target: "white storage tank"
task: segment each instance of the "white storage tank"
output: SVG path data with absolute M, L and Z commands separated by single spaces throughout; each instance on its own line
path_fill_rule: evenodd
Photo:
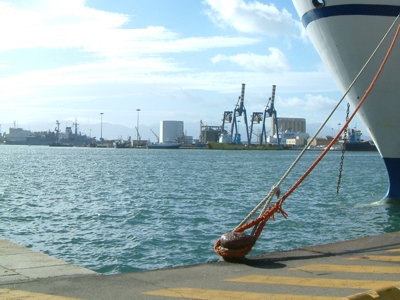
M 165 120 L 160 122 L 160 143 L 177 142 L 183 142 L 184 136 L 184 125 L 183 121 L 165 121 Z

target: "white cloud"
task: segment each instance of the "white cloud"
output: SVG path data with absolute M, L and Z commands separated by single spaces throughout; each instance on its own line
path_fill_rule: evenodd
M 275 37 L 290 36 L 299 36 L 299 26 L 300 22 L 294 19 L 290 13 L 285 9 L 279 11 L 273 3 L 269 5 L 260 3 L 259 1 L 246 2 L 242 0 L 205 0 L 205 2 L 212 8 L 206 11 L 208 15 L 215 24 L 222 27 L 231 27 L 240 32 L 262 34 Z
M 297 97 L 287 98 L 279 104 L 284 107 L 295 107 L 302 110 L 307 111 L 323 112 L 330 111 L 334 108 L 335 104 L 336 106 L 337 101 L 321 95 L 306 94 L 304 100 Z
M 53 0 L 43 0 L 41 1 L 28 1 L 29 7 L 15 7 L 10 3 L 0 1 L 0 27 L 9 29 L 0 31 L 0 51 L 35 48 L 74 48 L 93 53 L 104 58 L 149 56 L 162 53 L 176 53 L 188 51 L 199 51 L 212 48 L 229 47 L 254 44 L 259 41 L 255 39 L 239 37 L 203 37 L 181 38 L 175 33 L 161 26 L 149 26 L 145 28 L 121 28 L 131 19 L 128 15 L 97 10 L 87 7 L 84 0 L 57 1 Z
M 240 92 L 241 83 L 246 83 L 246 93 L 250 95 L 248 105 L 256 110 L 263 109 L 270 94 L 271 85 L 276 84 L 278 88 L 277 95 L 285 94 L 283 102 L 279 104 L 280 113 L 289 113 L 292 107 L 313 109 L 316 105 L 327 105 L 328 99 L 320 99 L 316 96 L 308 96 L 304 99 L 287 98 L 289 94 L 322 93 L 336 89 L 329 76 L 322 70 L 301 73 L 290 69 L 287 57 L 278 47 L 264 46 L 262 37 L 248 34 L 252 33 L 284 37 L 290 40 L 300 31 L 296 28 L 297 24 L 286 10 L 279 11 L 272 5 L 232 0 L 224 1 L 209 0 L 214 19 L 225 26 L 230 26 L 243 33 L 226 36 L 181 36 L 179 27 L 174 27 L 176 32 L 162 26 L 154 26 L 150 23 L 141 28 L 128 28 L 131 16 L 88 8 L 83 0 L 29 0 L 4 2 L 0 0 L 0 25 L 9 30 L 0 32 L 0 51 L 9 51 L 0 62 L 0 100 L 2 104 L 1 116 L 3 121 L 7 119 L 27 120 L 34 115 L 52 119 L 63 114 L 73 115 L 80 111 L 82 116 L 91 112 L 97 116 L 100 109 L 111 119 L 111 112 L 117 107 L 122 111 L 142 107 L 143 113 L 156 110 L 159 115 L 184 111 L 181 115 L 186 116 L 190 113 L 198 117 L 219 120 L 224 109 L 232 109 Z M 243 53 L 251 47 L 238 49 L 234 47 L 250 45 L 255 53 Z M 214 56 L 212 60 L 216 65 L 209 68 L 207 58 Z M 51 52 L 53 48 L 61 48 L 72 51 Z M 120 122 L 121 114 L 116 113 L 116 122 Z M 191 55 L 167 55 L 185 52 Z M 37 52 L 39 60 L 31 63 Z M 59 53 L 69 57 L 64 62 Z M 150 117 L 151 122 L 161 117 Z M 49 55 L 49 64 L 43 55 Z M 78 56 L 78 51 L 87 53 Z M 207 53 L 196 53 L 216 49 Z M 316 107 L 311 114 L 316 114 Z
M 257 39 L 241 37 L 225 37 L 215 36 L 213 37 L 196 37 L 192 38 L 180 39 L 170 43 L 173 47 L 170 50 L 171 53 L 173 48 L 174 50 L 172 51 L 177 52 L 177 48 L 180 51 L 200 51 L 208 49 L 223 48 L 242 46 L 255 44 L 260 41 Z M 169 44 L 162 45 L 165 46 L 169 49 Z
M 10 77 L 0 78 L 0 99 L 9 97 L 12 93 L 17 97 L 24 96 L 36 90 L 43 88 L 49 88 L 53 86 L 83 85 L 88 84 L 101 84 L 105 82 L 123 82 L 135 80 L 144 80 L 151 77 L 156 73 L 184 71 L 180 68 L 175 63 L 156 58 L 144 58 L 136 60 L 110 60 L 99 62 L 69 66 L 46 70 L 27 71 Z
M 215 56 L 212 60 L 213 63 L 217 63 L 227 61 L 234 63 L 238 65 L 247 70 L 259 72 L 276 72 L 287 71 L 289 68 L 288 62 L 284 54 L 279 49 L 273 48 L 269 48 L 270 55 L 259 55 L 250 53 L 248 54 L 240 54 L 232 56 L 220 55 Z
M 148 35 L 143 40 L 141 37 L 137 37 L 134 33 L 135 30 L 130 30 L 130 32 L 125 32 L 126 36 L 118 40 L 110 36 L 106 43 L 103 41 L 99 40 L 97 45 L 95 40 L 89 47 L 85 48 L 85 51 L 98 52 L 107 57 L 134 57 L 153 56 L 158 54 L 190 52 L 219 48 L 225 48 L 255 44 L 259 42 L 257 39 L 238 37 L 221 37 L 217 36 L 211 37 L 200 37 L 184 38 L 182 39 L 174 37 L 165 29 L 166 35 L 159 37 Z
M 27 7 L 15 7 L 10 3 L 4 2 L 0 2 L 0 28 L 9 28 L 0 32 L 1 45 L 0 51 L 16 49 L 39 47 L 61 48 L 66 47 L 83 47 L 95 37 L 100 37 L 103 33 L 121 26 L 128 21 L 128 16 L 122 14 L 112 13 L 97 10 L 86 7 L 84 0 L 74 0 L 64 1 L 45 0 L 34 2 L 27 1 Z

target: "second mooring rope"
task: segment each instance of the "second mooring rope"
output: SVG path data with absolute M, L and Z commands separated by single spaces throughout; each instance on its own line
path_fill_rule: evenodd
M 280 190 L 279 186 L 288 175 L 311 144 L 317 135 L 325 125 L 328 119 L 332 116 L 333 112 L 332 112 L 324 123 L 302 151 L 298 157 L 281 179 L 278 184 L 273 186 L 268 194 L 244 220 L 235 228 L 233 232 L 242 232 L 252 227 L 254 227 L 251 235 L 254 236 L 253 242 L 250 244 L 240 249 L 231 250 L 221 247 L 221 239 L 218 239 L 214 245 L 214 249 L 216 253 L 225 258 L 238 258 L 243 257 L 250 252 L 266 223 L 270 218 L 274 218 L 275 213 L 280 212 L 286 219 L 287 215 L 282 209 L 282 204 L 304 180 L 318 164 L 336 142 L 352 120 L 367 98 L 378 79 L 392 51 L 400 31 L 400 25 L 399 25 L 395 34 L 392 42 L 382 63 L 369 87 L 353 112 L 344 125 L 337 134 L 314 162 L 296 182 L 273 206 L 269 207 L 269 205 L 274 195 L 280 196 Z M 347 90 L 345 94 L 334 109 L 335 111 L 337 108 L 361 74 L 372 58 L 398 19 L 400 14 L 395 20 L 382 40 L 363 68 Z M 258 218 L 248 223 L 247 222 L 251 217 L 264 203 L 264 207 Z

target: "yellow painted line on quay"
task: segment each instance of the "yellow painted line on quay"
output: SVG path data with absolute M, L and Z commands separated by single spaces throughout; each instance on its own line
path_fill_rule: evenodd
M 213 299 L 217 300 L 244 300 L 242 299 L 251 300 L 272 300 L 285 300 L 289 299 L 294 300 L 334 300 L 341 299 L 338 297 L 316 296 L 306 295 L 284 294 L 255 293 L 251 292 L 232 291 L 224 290 L 213 290 L 193 288 L 170 288 L 166 289 L 145 292 L 141 294 L 156 296 L 169 297 L 191 299 L 209 300 Z
M 345 259 L 348 260 L 369 260 L 387 262 L 400 262 L 400 256 L 386 256 L 370 255 L 366 255 L 364 256 L 356 256 L 349 258 Z
M 386 274 L 384 273 L 391 274 L 400 274 L 400 267 L 394 266 L 376 266 L 346 265 L 341 265 L 319 264 L 312 264 L 310 265 L 293 268 L 288 269 L 291 270 L 315 271 L 333 272 L 337 272 L 358 273 L 365 273 Z
M 28 300 L 78 300 L 77 298 L 73 298 L 60 296 L 46 294 L 40 293 L 31 292 L 18 290 L 4 289 L 0 289 L 0 299 L 13 299 L 17 300 L 21 299 Z
M 223 280 L 229 282 L 253 283 L 258 284 L 272 284 L 287 285 L 309 287 L 332 288 L 347 289 L 360 289 L 367 290 L 358 294 L 346 297 L 336 297 L 288 294 L 276 294 L 247 292 L 228 290 L 214 290 L 194 288 L 185 288 L 181 287 L 164 289 L 145 292 L 143 294 L 155 296 L 191 299 L 197 299 L 208 300 L 212 299 L 225 300 L 241 300 L 245 299 L 254 300 L 268 299 L 281 300 L 287 299 L 298 300 L 303 300 L 307 299 L 314 300 L 344 299 L 355 300 L 384 299 L 399 299 L 400 285 L 399 281 L 356 280 L 344 279 L 308 278 L 276 276 L 253 275 Z M 385 274 L 400 274 L 400 266 L 381 266 L 341 265 L 316 264 L 293 268 L 288 269 L 290 270 L 317 271 L 331 272 Z M 400 256 L 357 256 L 345 259 L 348 260 L 370 260 L 390 262 L 396 262 L 400 261 Z M 387 252 L 400 252 L 400 249 L 392 249 Z
M 319 278 L 315 278 L 275 276 L 253 275 L 224 280 L 231 282 L 257 283 L 262 284 L 290 285 L 297 286 L 317 287 L 340 288 L 363 289 L 376 289 L 381 288 L 387 286 L 396 285 L 400 285 L 400 281 L 388 281 L 366 280 L 335 279 Z

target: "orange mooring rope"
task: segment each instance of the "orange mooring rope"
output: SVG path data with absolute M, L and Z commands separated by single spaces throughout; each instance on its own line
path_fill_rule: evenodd
M 254 243 L 245 248 L 232 250 L 221 247 L 221 239 L 217 240 L 214 245 L 214 251 L 224 258 L 242 258 L 250 252 L 261 233 L 266 223 L 270 218 L 274 219 L 275 213 L 281 213 L 285 219 L 287 215 L 282 209 L 282 204 L 304 180 L 318 164 L 338 139 L 343 132 L 347 127 L 369 95 L 381 73 L 392 51 L 400 31 L 400 25 L 399 25 L 392 42 L 382 63 L 369 87 L 352 114 L 341 129 L 315 161 L 286 193 L 272 206 L 267 209 L 262 215 L 250 222 L 236 228 L 233 232 L 242 232 L 254 226 L 253 234 L 254 238 Z

